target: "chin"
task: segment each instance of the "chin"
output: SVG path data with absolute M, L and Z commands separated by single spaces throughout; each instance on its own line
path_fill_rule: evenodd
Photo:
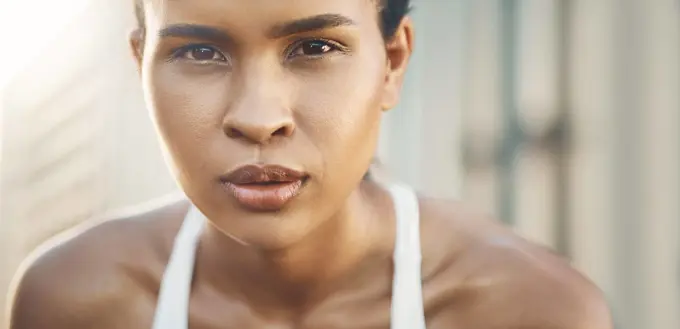
M 221 231 L 241 244 L 258 249 L 267 250 L 277 250 L 286 249 L 296 244 L 310 234 L 313 229 L 316 225 L 311 221 L 311 217 L 298 214 L 294 215 L 291 213 L 284 214 L 276 212 L 268 213 L 240 212 L 226 212 L 232 214 L 221 220 L 212 220 L 213 224 Z

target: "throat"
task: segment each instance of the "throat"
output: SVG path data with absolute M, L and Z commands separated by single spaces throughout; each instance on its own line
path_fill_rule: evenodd
M 371 229 L 370 225 L 361 225 L 359 220 L 355 221 L 338 218 L 334 218 L 327 221 L 303 240 L 287 249 L 268 251 L 260 251 L 261 261 L 269 268 L 272 279 L 286 285 L 299 287 L 304 290 L 313 290 L 318 287 L 334 282 L 351 272 L 365 258 L 371 253 L 375 231 Z

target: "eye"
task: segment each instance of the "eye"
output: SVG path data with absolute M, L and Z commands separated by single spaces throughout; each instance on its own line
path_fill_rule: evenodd
M 321 40 L 306 40 L 296 44 L 290 53 L 289 57 L 297 57 L 301 56 L 312 57 L 318 57 L 336 51 L 341 50 L 341 47 L 338 45 L 329 41 Z
M 210 46 L 198 45 L 194 45 L 190 46 L 184 47 L 176 51 L 173 57 L 179 59 L 190 61 L 201 62 L 226 62 L 226 58 L 221 52 Z

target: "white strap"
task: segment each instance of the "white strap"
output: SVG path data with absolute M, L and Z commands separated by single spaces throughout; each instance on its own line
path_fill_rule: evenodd
M 161 283 L 154 319 L 153 329 L 187 329 L 190 294 L 194 270 L 194 264 L 199 236 L 204 226 L 203 215 L 192 205 L 175 239 L 174 246 Z
M 391 329 L 425 329 L 425 321 L 422 291 L 420 231 L 419 208 L 417 196 L 412 189 L 398 184 L 391 184 L 388 188 L 391 194 L 395 206 L 396 224 L 396 238 L 393 258 L 394 262 L 394 270 L 391 315 Z

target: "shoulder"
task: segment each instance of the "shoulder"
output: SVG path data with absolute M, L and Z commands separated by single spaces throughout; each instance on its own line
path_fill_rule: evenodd
M 442 313 L 437 317 L 449 323 L 467 327 L 540 329 L 544 328 L 567 329 L 611 329 L 612 325 L 608 308 L 600 290 L 566 261 L 549 250 L 526 241 L 493 219 L 453 202 L 423 199 L 421 205 L 423 234 L 424 262 L 429 254 L 435 254 L 428 267 L 424 264 L 424 274 L 430 272 L 431 290 L 425 293 L 437 297 L 430 299 L 439 305 L 433 308 Z M 438 247 L 431 241 L 439 241 Z
M 24 263 L 15 277 L 10 294 L 10 329 L 41 328 L 88 328 L 98 326 L 109 321 L 103 317 L 124 313 L 134 307 L 134 303 L 144 297 L 143 286 L 155 280 L 152 276 L 154 264 L 163 265 L 161 259 L 172 242 L 172 238 L 181 221 L 168 220 L 181 215 L 188 205 L 177 200 L 149 211 L 137 211 L 128 215 L 114 217 L 108 220 L 92 221 L 61 234 L 39 247 Z

